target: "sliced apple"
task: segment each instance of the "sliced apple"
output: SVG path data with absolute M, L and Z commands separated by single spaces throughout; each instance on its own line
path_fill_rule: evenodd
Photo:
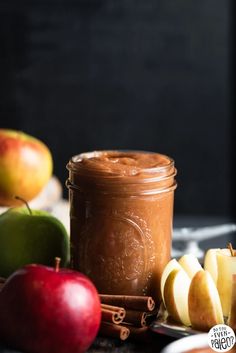
M 175 268 L 169 274 L 165 282 L 164 289 L 164 299 L 165 305 L 169 315 L 177 322 L 181 323 L 187 326 L 190 326 L 190 322 L 188 306 L 188 295 L 190 284 L 190 280 L 188 276 L 182 268 L 179 269 Z
M 206 253 L 204 260 L 204 269 L 208 271 L 211 275 L 216 285 L 217 285 L 218 273 L 217 256 L 217 252 L 221 250 L 219 248 L 215 248 L 213 249 L 209 249 Z
M 165 267 L 161 277 L 161 283 L 160 285 L 161 289 L 161 293 L 162 299 L 165 305 L 164 296 L 164 286 L 167 278 L 172 270 L 177 269 L 181 269 L 181 267 L 177 261 L 176 259 L 171 259 Z
M 219 295 L 215 284 L 209 272 L 201 270 L 196 273 L 191 282 L 190 289 L 189 287 L 188 303 L 190 320 L 193 328 L 203 331 L 207 331 L 213 326 L 219 324 L 223 324 L 224 322 L 223 314 Z
M 202 267 L 196 257 L 190 254 L 186 254 L 181 257 L 178 262 L 186 272 L 190 278 L 191 279 L 193 278 L 196 273 L 200 270 L 202 270 Z
M 221 249 L 221 250 L 217 252 L 217 263 L 218 273 L 217 286 L 219 293 L 223 311 L 224 316 L 228 317 L 231 309 L 232 287 L 232 277 L 235 273 L 236 275 L 236 257 L 231 255 L 230 251 L 227 249 Z
M 231 308 L 227 324 L 235 331 L 236 331 L 236 275 L 233 275 L 232 289 L 231 304 Z

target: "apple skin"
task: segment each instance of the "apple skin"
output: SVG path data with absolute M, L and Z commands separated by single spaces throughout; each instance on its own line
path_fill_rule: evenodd
M 52 174 L 53 163 L 50 151 L 46 145 L 38 139 L 19 131 L 3 129 L 0 129 L 0 206 L 10 206 L 19 205 L 19 201 L 15 200 L 14 196 L 19 196 L 27 201 L 29 201 L 35 197 L 41 191 L 48 181 Z
M 49 266 L 53 266 L 55 257 L 60 257 L 62 267 L 66 266 L 69 261 L 69 238 L 66 230 L 62 223 L 46 211 L 38 210 L 31 210 L 31 215 L 26 207 L 12 208 L 0 215 L 0 276 L 7 277 L 19 268 L 25 265 L 33 263 L 37 263 Z
M 0 311 L 1 315 L 0 326 L 0 341 L 16 349 L 22 350 L 26 353 L 82 353 L 86 351 L 96 337 L 100 325 L 101 317 L 101 309 L 99 297 L 95 287 L 87 277 L 80 273 L 75 271 L 64 269 L 60 269 L 58 272 L 53 268 L 40 265 L 28 265 L 14 272 L 8 279 L 0 292 Z
M 223 315 L 219 294 L 216 287 L 213 279 L 208 271 L 201 270 L 196 273 L 191 282 L 189 291 L 188 300 L 189 312 L 191 324 L 194 329 L 207 332 L 212 327 L 218 324 L 224 324 L 224 320 Z

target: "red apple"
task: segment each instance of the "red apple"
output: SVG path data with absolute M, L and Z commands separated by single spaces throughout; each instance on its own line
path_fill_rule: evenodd
M 22 132 L 4 129 L 0 129 L 0 206 L 13 206 L 19 204 L 19 201 L 15 200 L 13 196 L 17 195 L 28 201 L 34 198 L 42 189 L 48 181 L 52 173 L 52 167 L 53 163 L 51 154 L 47 146 L 39 140 Z
M 0 292 L 0 341 L 15 348 L 23 351 L 27 353 L 81 353 L 86 351 L 93 341 L 97 334 L 100 325 L 101 315 L 100 301 L 96 290 L 91 281 L 81 273 L 67 269 L 61 269 L 48 267 L 40 265 L 28 265 L 14 272 L 8 279 Z

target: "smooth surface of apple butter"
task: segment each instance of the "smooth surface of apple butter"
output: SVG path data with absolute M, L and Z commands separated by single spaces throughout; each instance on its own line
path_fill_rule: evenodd
M 84 273 L 91 278 L 100 293 L 136 295 L 151 295 L 160 300 L 160 279 L 162 271 L 170 258 L 172 227 L 174 190 L 176 186 L 175 178 L 176 172 L 173 160 L 166 156 L 157 153 L 110 151 L 97 151 L 74 156 L 67 165 L 69 176 L 67 183 L 69 189 L 71 230 L 71 254 L 72 266 Z

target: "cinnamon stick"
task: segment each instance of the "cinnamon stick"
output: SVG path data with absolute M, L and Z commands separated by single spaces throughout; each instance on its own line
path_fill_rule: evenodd
M 145 296 L 115 295 L 104 294 L 100 294 L 100 299 L 103 304 L 107 304 L 117 306 L 124 307 L 122 308 L 140 311 L 150 311 L 154 310 L 155 306 L 155 303 L 152 297 Z
M 129 328 L 125 327 L 126 326 L 119 325 L 103 322 L 102 321 L 100 326 L 99 333 L 101 335 L 102 335 L 115 338 L 118 338 L 122 340 L 126 340 L 128 337 L 130 333 L 130 332 Z
M 123 320 L 123 316 L 122 318 L 119 314 L 119 312 L 114 311 L 102 308 L 101 313 L 102 311 L 102 321 L 109 322 L 109 323 L 120 324 Z
M 124 318 L 126 314 L 126 310 L 124 308 L 116 306 L 105 304 L 101 304 L 101 309 L 103 310 L 107 310 L 118 313 L 119 317 L 123 320 L 123 318 Z
M 126 311 L 125 320 L 124 318 L 125 323 L 131 324 L 138 327 L 143 327 L 147 325 L 146 321 L 147 313 L 145 312 L 132 310 L 128 310 Z
M 143 327 L 137 327 L 129 325 L 125 325 L 127 324 L 123 325 L 128 328 L 130 331 L 130 338 L 132 338 L 136 340 L 142 340 L 145 335 L 149 332 L 149 330 L 147 326 Z

